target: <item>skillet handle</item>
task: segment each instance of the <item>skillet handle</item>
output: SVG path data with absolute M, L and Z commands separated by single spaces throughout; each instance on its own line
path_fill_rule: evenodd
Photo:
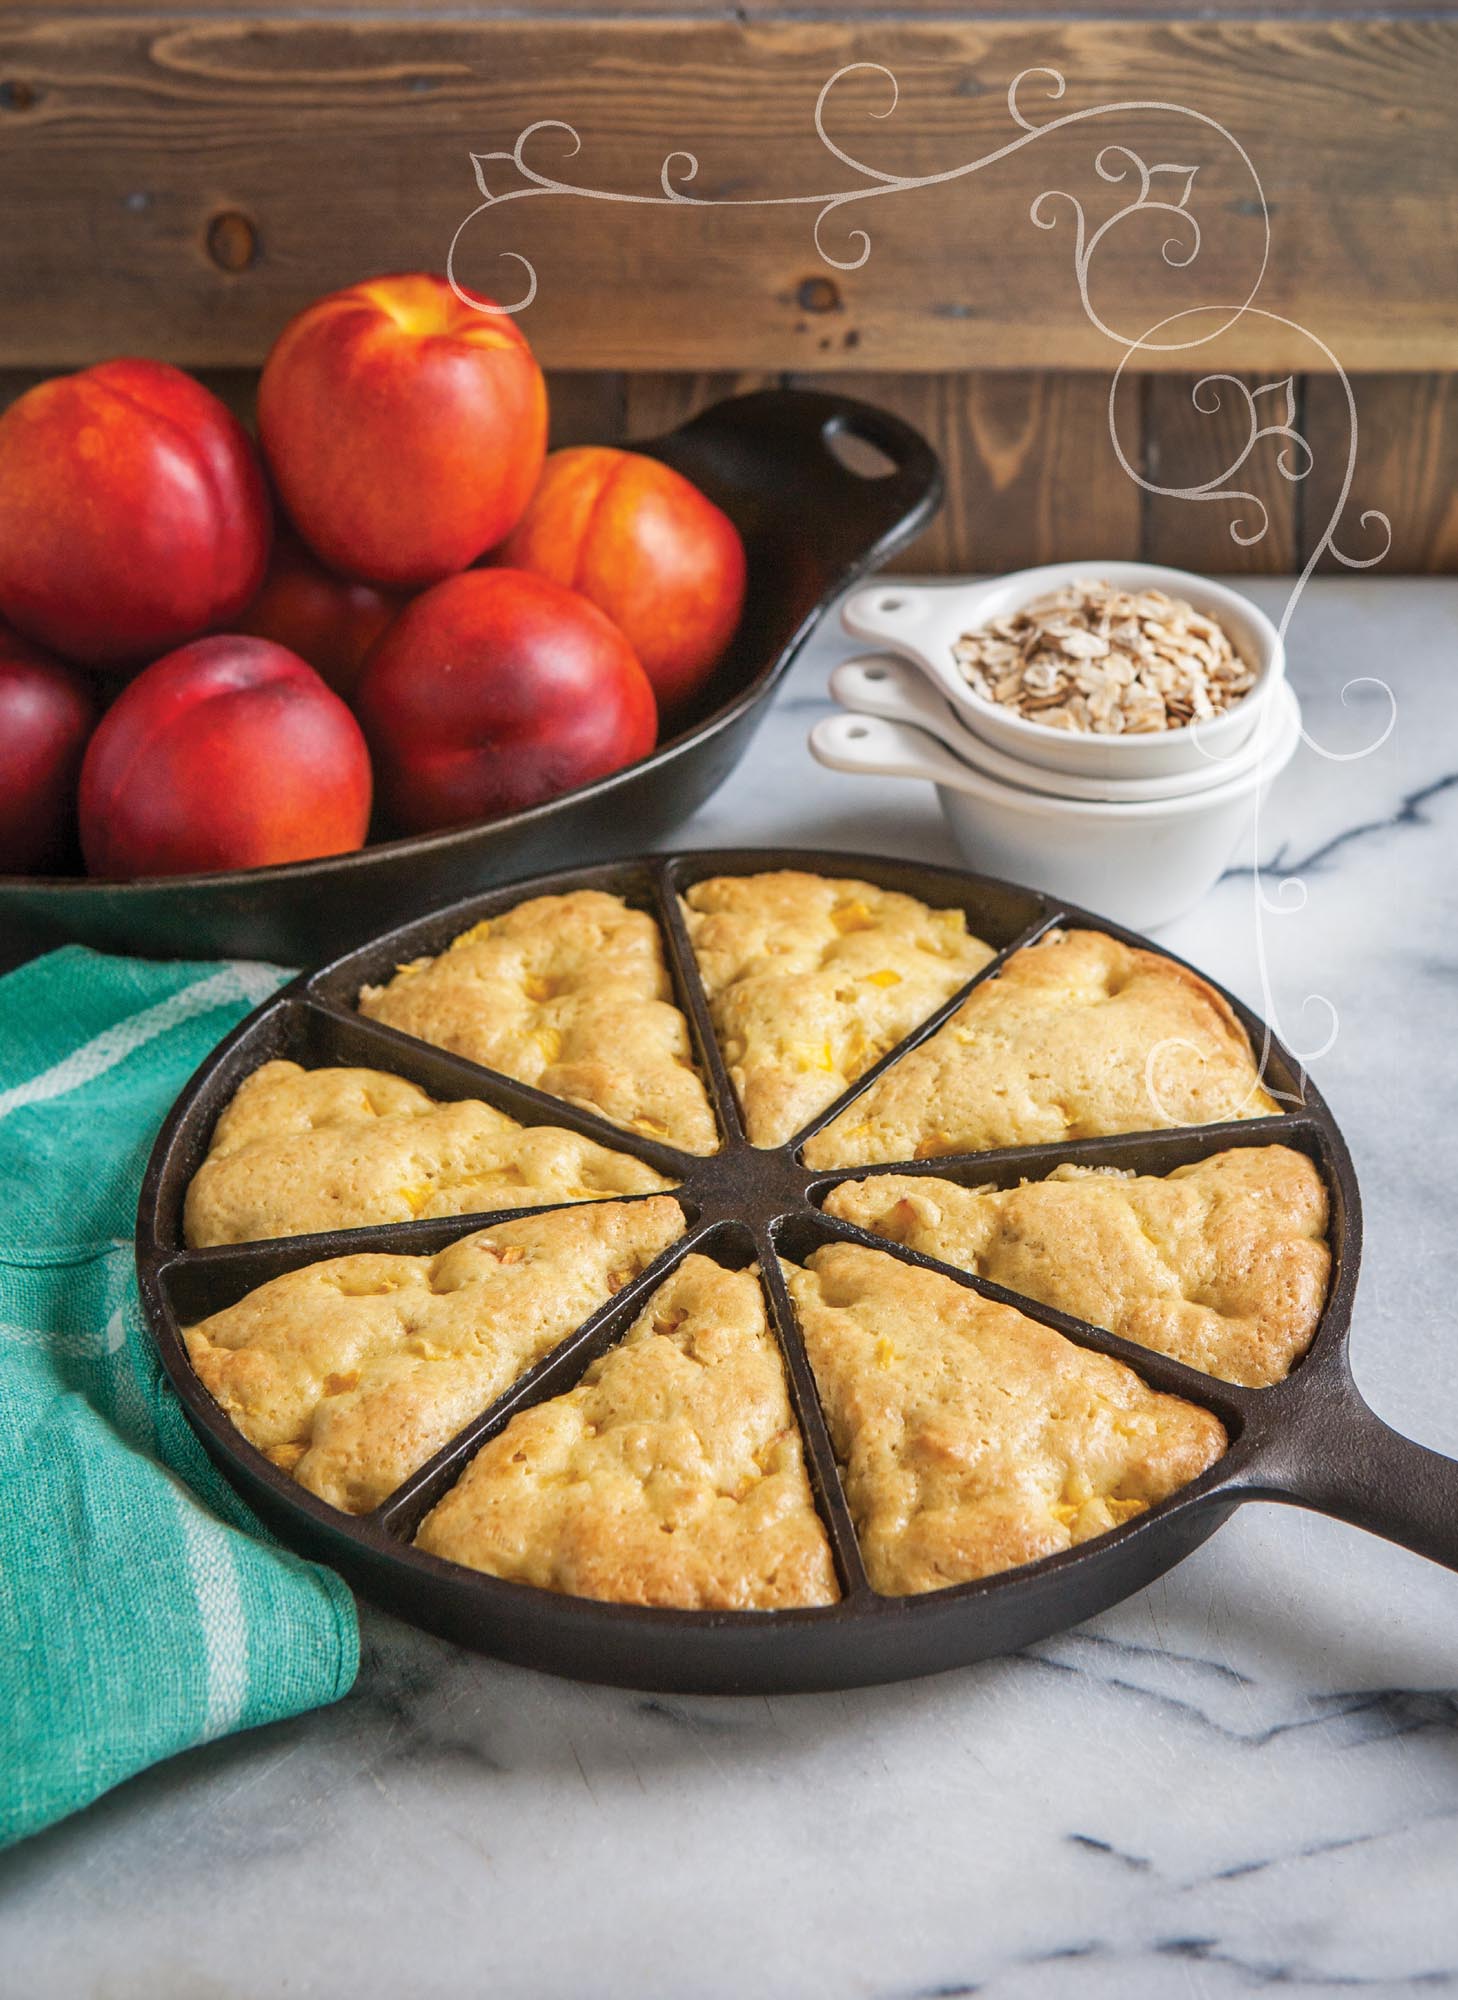
M 1358 1526 L 1453 1570 L 1458 1570 L 1458 1461 L 1411 1440 L 1384 1422 L 1363 1399 L 1346 1371 L 1322 1387 L 1320 1398 L 1303 1410 L 1290 1436 L 1297 1441 L 1276 1446 L 1274 1430 L 1251 1496 L 1288 1501 Z
M 818 451 L 832 462 L 840 479 L 859 488 L 879 488 L 888 512 L 901 516 L 914 512 L 926 518 L 942 503 L 944 479 L 940 458 L 922 434 L 889 410 L 832 392 L 784 391 L 784 395 L 812 398 L 797 414 L 804 423 L 807 446 L 813 434 Z M 872 460 L 878 453 L 886 464 L 863 464 L 855 445 L 868 446 Z
M 733 485 L 771 486 L 779 504 L 796 511 L 825 546 L 823 553 L 850 575 L 875 567 L 920 532 L 941 504 L 945 487 L 940 459 L 925 437 L 892 412 L 834 392 L 772 387 L 716 402 L 671 434 L 633 447 L 662 458 L 713 492 L 725 477 Z M 856 461 L 855 444 L 870 446 L 878 461 L 862 466 Z

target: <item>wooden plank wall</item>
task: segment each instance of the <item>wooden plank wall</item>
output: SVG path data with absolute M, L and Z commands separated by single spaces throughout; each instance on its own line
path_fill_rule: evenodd
M 972 368 L 1107 368 L 1111 344 L 1079 304 L 1071 207 L 1055 201 L 1056 227 L 1034 227 L 1029 205 L 1051 189 L 1080 197 L 1091 230 L 1126 203 L 1134 183 L 1097 177 L 1100 148 L 1128 144 L 1164 173 L 1156 191 L 1175 204 L 1189 168 L 1203 245 L 1184 271 L 1159 256 L 1185 226 L 1168 214 L 1140 217 L 1108 233 L 1088 274 L 1092 304 L 1125 333 L 1145 334 L 1169 312 L 1242 300 L 1260 271 L 1262 188 L 1275 232 L 1259 305 L 1213 357 L 1223 366 L 1312 370 L 1326 365 L 1305 326 L 1354 369 L 1424 371 L 1451 368 L 1458 339 L 1458 13 L 1284 15 L 1260 19 L 1039 19 L 1035 9 L 980 19 L 905 18 L 846 5 L 842 16 L 574 19 L 419 4 L 387 15 L 322 3 L 306 9 L 32 6 L 0 9 L 0 169 L 5 195 L 5 257 L 0 263 L 0 365 L 92 359 L 99 338 L 195 365 L 250 365 L 298 306 L 365 271 L 436 265 L 478 198 L 471 155 L 507 150 L 535 120 L 567 121 L 582 143 L 542 130 L 525 152 L 538 169 L 619 194 L 654 195 L 666 154 L 693 151 L 699 174 L 676 182 L 704 205 L 645 206 L 552 196 L 513 202 L 473 222 L 458 251 L 464 281 L 509 296 L 523 275 L 502 253 L 529 253 L 541 279 L 528 327 L 553 367 L 957 372 Z M 844 258 L 864 228 L 873 246 L 859 269 L 828 268 L 813 239 L 819 195 L 873 192 L 827 219 L 820 242 Z M 1046 131 L 1032 141 L 1009 116 L 1008 86 L 1021 74 L 1052 66 L 1068 79 L 1061 98 L 1032 73 L 1018 103 Z M 855 65 L 829 98 L 825 127 L 870 173 L 833 156 L 815 132 L 816 98 L 828 79 Z M 870 176 L 944 176 L 1009 146 L 1018 146 L 976 174 L 903 189 Z M 521 174 L 495 163 L 491 186 L 521 188 Z M 1258 183 L 1212 119 L 1248 148 Z
M 0 16 L 0 175 L 7 231 L 0 292 L 0 394 L 40 371 L 139 350 L 203 369 L 246 407 L 252 371 L 286 317 L 314 295 L 373 270 L 435 264 L 476 197 L 469 153 L 508 147 L 534 118 L 565 118 L 582 134 L 573 160 L 546 134 L 531 157 L 600 189 L 653 190 L 666 151 L 690 146 L 701 162 L 694 190 L 721 205 L 854 182 L 813 133 L 816 91 L 845 64 L 887 64 L 902 90 L 890 117 L 884 76 L 849 78 L 831 109 L 834 136 L 888 172 L 932 175 L 1008 139 L 1007 83 L 1024 68 L 1053 64 L 1069 78 L 1063 100 L 1024 99 L 1034 117 L 1136 98 L 1188 104 L 1229 126 L 1256 158 L 1275 233 L 1257 318 L 1199 360 L 1256 387 L 1290 377 L 1293 412 L 1314 453 L 1308 480 L 1284 480 L 1270 439 L 1256 449 L 1239 482 L 1269 510 L 1267 534 L 1244 547 L 1228 531 L 1254 504 L 1166 499 L 1142 490 L 1116 463 L 1106 413 L 1114 350 L 1079 306 L 1068 209 L 1051 232 L 1031 226 L 1029 201 L 1051 186 L 1080 192 L 1092 226 L 1125 196 L 1092 172 L 1100 141 L 1136 142 L 1148 158 L 1196 165 L 1204 242 L 1189 285 L 1161 259 L 1147 219 L 1110 234 L 1093 285 L 1094 304 L 1137 331 L 1190 301 L 1243 297 L 1261 224 L 1247 174 L 1227 143 L 1188 119 L 1156 113 L 1064 127 L 977 177 L 840 211 L 827 241 L 865 225 L 874 247 L 862 269 L 835 272 L 815 256 L 812 208 L 632 208 L 560 199 L 520 203 L 472 225 L 461 276 L 488 289 L 515 281 L 502 249 L 529 248 L 542 288 L 523 323 L 552 375 L 558 441 L 645 437 L 737 386 L 819 378 L 897 409 L 930 434 L 949 467 L 949 506 L 904 563 L 931 571 L 1001 567 L 1073 554 L 1137 554 L 1219 570 L 1290 570 L 1321 537 L 1347 463 L 1345 394 L 1308 327 L 1353 371 L 1362 435 L 1345 546 L 1365 554 L 1355 517 L 1367 506 L 1392 515 L 1390 571 L 1458 568 L 1458 122 L 1458 14 L 1444 6 L 1335 1 L 1290 14 L 1255 1 L 1120 0 L 1113 19 L 1059 19 L 1037 5 L 841 0 L 833 15 L 694 0 L 637 0 L 631 15 L 610 20 L 593 0 L 553 0 L 528 12 L 423 0 L 241 6 L 222 0 L 65 0 Z M 1199 485 L 1238 452 L 1247 418 L 1233 387 L 1214 413 L 1193 407 L 1187 357 L 1174 354 L 1124 382 L 1118 414 L 1123 449 L 1153 485 Z

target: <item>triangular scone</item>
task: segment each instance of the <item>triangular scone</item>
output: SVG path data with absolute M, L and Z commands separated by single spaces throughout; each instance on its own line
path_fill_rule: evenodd
M 826 1212 L 1232 1382 L 1258 1388 L 1281 1380 L 1312 1342 L 1324 1303 L 1329 1272 L 1326 1189 L 1311 1160 L 1287 1147 L 1229 1149 L 1160 1177 L 1064 1165 L 1046 1179 L 1006 1189 L 962 1187 L 931 1176 L 879 1176 L 838 1185 L 825 1201 Z
M 554 1125 L 527 1127 L 480 1100 L 439 1102 L 401 1077 L 366 1068 L 329 1067 L 306 1071 L 293 1062 L 274 1060 L 247 1077 L 217 1122 L 207 1157 L 189 1187 L 184 1210 L 185 1239 L 193 1248 L 402 1221 L 663 1191 L 673 1184 L 633 1157 Z
M 858 880 L 828 878 L 797 871 L 711 878 L 693 885 L 684 900 L 684 914 L 707 991 L 715 1029 L 743 1110 L 747 1135 L 756 1146 L 778 1146 L 813 1118 L 989 961 L 993 948 L 969 934 L 960 909 L 933 909 L 914 899 Z
M 870 1164 L 1264 1115 L 1279 1109 L 1261 1085 L 1247 1036 L 1226 1002 L 1192 971 L 1157 953 L 1130 947 L 1099 931 L 1055 932 L 1013 955 L 997 975 L 980 985 L 939 1031 L 897 1063 L 806 1146 L 806 1161 L 816 1168 Z
M 282 1275 L 183 1333 L 189 1354 L 202 1381 L 242 1433 L 306 1488 L 347 1512 L 367 1512 L 683 1233 L 683 1214 L 672 1197 L 657 1196 L 631 1203 L 594 1203 L 503 1223 L 466 1236 L 432 1258 L 366 1253 L 327 1260 Z
M 425 1519 L 416 1538 L 421 1549 L 491 1574 L 594 1599 L 695 1609 L 769 1609 L 834 1602 L 838 1594 L 829 1546 L 812 1497 L 777 1345 L 769 1332 L 758 1277 L 691 1254 L 662 1284 L 622 1342 L 593 1363 L 577 1388 L 519 1414 L 480 1451 L 461 1480 Z
M 712 1154 L 719 1144 L 714 1117 L 693 1060 L 688 1025 L 677 1007 L 657 925 L 649 915 L 604 892 L 586 890 L 534 898 L 461 934 L 442 954 L 403 965 L 385 986 L 363 988 L 358 1002 L 361 1013 L 602 1115 L 616 1125 L 697 1154 Z
M 813 1252 L 806 1268 L 785 1267 L 872 1585 L 887 1595 L 925 1592 L 999 1572 L 1068 1548 L 1115 1527 L 1195 1478 L 1224 1452 L 1227 1434 L 1215 1416 L 1181 1399 L 1152 1392 L 1131 1370 L 937 1274 L 854 1244 L 835 1243 Z

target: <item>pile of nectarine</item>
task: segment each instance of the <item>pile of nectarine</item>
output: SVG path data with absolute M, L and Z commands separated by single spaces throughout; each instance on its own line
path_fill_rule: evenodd
M 259 866 L 349 851 L 378 831 L 417 832 L 501 816 L 639 760 L 706 681 L 737 627 L 746 579 L 743 547 L 731 521 L 682 475 L 637 452 L 594 448 L 546 453 L 547 394 L 539 366 L 514 321 L 420 274 L 373 279 L 315 302 L 284 329 L 267 360 L 258 389 L 258 445 L 207 388 L 169 364 L 122 358 L 32 388 L 0 418 L 0 873 L 66 869 L 79 852 L 91 874 L 116 878 Z

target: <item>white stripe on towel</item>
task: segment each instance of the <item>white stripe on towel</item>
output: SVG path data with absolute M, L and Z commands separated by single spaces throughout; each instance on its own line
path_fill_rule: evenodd
M 205 1513 L 194 1496 L 171 1473 L 167 1474 L 175 1490 L 183 1541 L 202 1625 L 208 1680 L 206 1707 L 200 1740 L 209 1741 L 236 1728 L 245 1713 L 250 1684 L 247 1624 L 236 1564 L 227 1531 Z
M 94 1080 L 148 1042 L 196 1016 L 241 999 L 255 1006 L 275 991 L 285 975 L 269 965 L 232 961 L 214 974 L 115 1025 L 74 1050 L 46 1071 L 0 1094 L 0 1119 L 27 1105 L 59 1097 Z

